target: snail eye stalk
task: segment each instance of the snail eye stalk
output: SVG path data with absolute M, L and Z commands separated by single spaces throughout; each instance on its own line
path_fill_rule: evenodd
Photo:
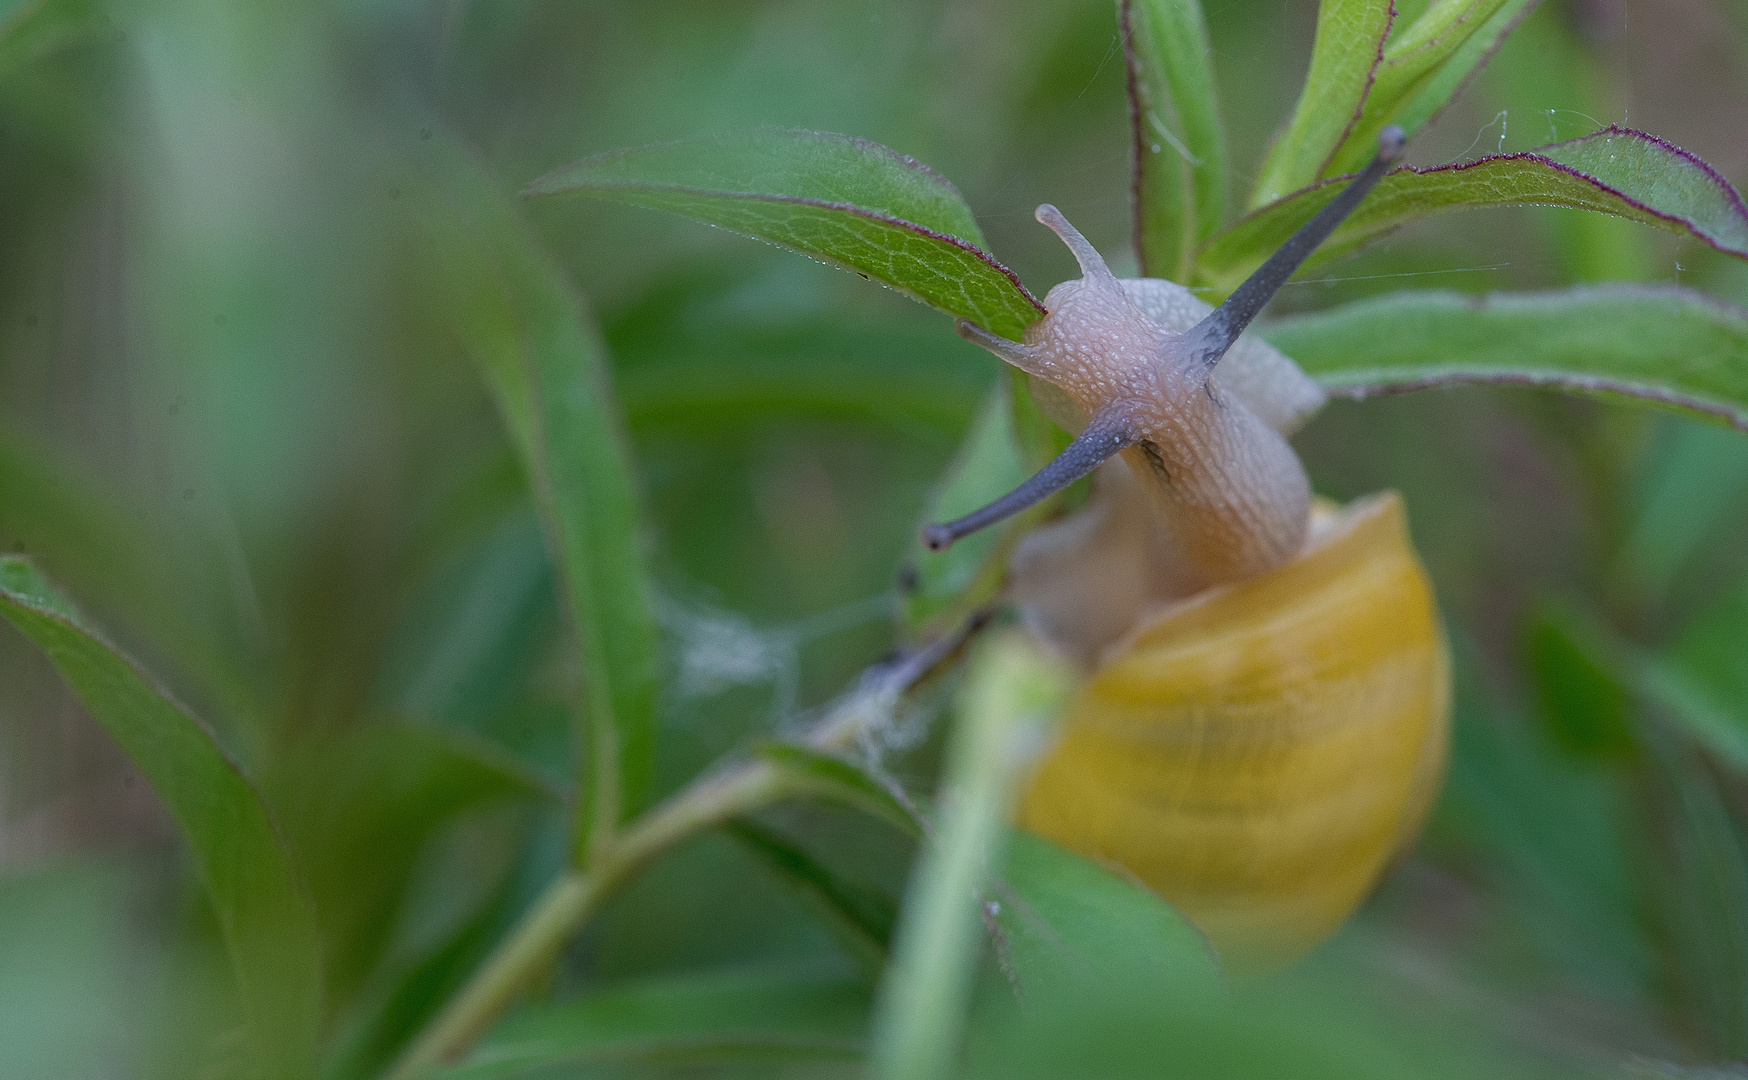
M 1087 427 L 1060 455 L 1007 495 L 970 514 L 948 523 L 927 525 L 922 532 L 923 543 L 932 551 L 943 551 L 959 539 L 1021 512 L 1087 475 L 1104 462 L 1137 441 L 1120 419 L 1095 417 Z
M 1312 253 L 1354 209 L 1403 154 L 1406 139 L 1402 128 L 1393 124 L 1380 131 L 1377 156 L 1339 194 L 1281 246 L 1215 310 L 1185 335 L 1192 349 L 1199 352 L 1207 369 L 1213 367 L 1270 299 Z

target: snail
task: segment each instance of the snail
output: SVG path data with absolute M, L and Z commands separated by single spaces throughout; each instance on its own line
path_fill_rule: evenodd
M 1310 949 L 1339 926 L 1372 890 L 1390 861 L 1416 835 L 1442 779 L 1449 723 L 1449 663 L 1432 589 L 1410 542 L 1400 498 L 1387 492 L 1339 508 L 1314 501 L 1306 473 L 1286 437 L 1323 402 L 1321 391 L 1291 360 L 1262 342 L 1240 336 L 1262 307 L 1403 153 L 1404 136 L 1393 126 L 1381 134 L 1376 158 L 1216 309 L 1163 279 L 1117 280 L 1094 248 L 1050 205 L 1036 214 L 1076 255 L 1083 276 L 1057 285 L 1045 298 L 1047 314 L 1014 343 L 961 318 L 957 332 L 1030 375 L 1041 408 L 1077 436 L 1064 452 L 1014 491 L 964 518 L 924 528 L 923 541 L 934 550 L 1012 515 L 1097 470 L 1094 495 L 1080 512 L 1028 534 L 1011 559 L 1011 592 L 1024 618 L 1042 638 L 1090 669 L 1056 743 L 1037 766 L 1019 804 L 1019 824 L 1070 849 L 1124 868 L 1200 925 L 1230 965 L 1242 969 L 1276 966 Z

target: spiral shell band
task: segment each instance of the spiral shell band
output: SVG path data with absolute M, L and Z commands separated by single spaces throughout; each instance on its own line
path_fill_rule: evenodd
M 1320 513 L 1306 554 L 1258 578 L 1205 592 L 1162 611 L 1114 648 L 1070 710 L 1061 740 L 1036 771 L 1019 812 L 1021 824 L 1071 849 L 1124 866 L 1200 924 L 1230 963 L 1240 968 L 1272 966 L 1305 952 L 1333 930 L 1369 893 L 1391 857 L 1416 834 L 1443 773 L 1449 706 L 1448 659 L 1430 584 L 1408 540 L 1400 499 L 1389 493 L 1358 502 L 1337 514 Z

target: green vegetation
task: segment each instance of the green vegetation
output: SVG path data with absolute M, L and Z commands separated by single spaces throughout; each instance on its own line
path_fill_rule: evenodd
M 1740 195 L 1748 47 L 1689 10 L 1634 11 L 1624 34 L 1593 5 L 1512 0 L 1324 0 L 1320 10 L 1183 0 L 719 4 L 13 0 L 0 14 L 0 654 L 0 1077 L 179 1076 L 273 1080 L 590 1077 L 1733 1077 L 1748 1050 L 1748 309 L 1748 210 Z M 1457 704 L 1450 773 L 1424 838 L 1340 935 L 1283 974 L 1233 979 L 1187 920 L 1126 877 L 1007 827 L 1012 797 L 1075 680 L 1015 627 L 1000 590 L 1013 543 L 1062 506 L 1045 506 L 942 554 L 922 550 L 916 529 L 1007 491 L 1065 443 L 1020 380 L 955 335 L 947 313 L 1018 340 L 1068 263 L 1030 210 L 1054 201 L 1123 273 L 1171 276 L 1217 302 L 1337 192 L 1391 123 L 1408 129 L 1412 167 L 1388 175 L 1256 328 L 1338 398 L 1296 440 L 1321 494 L 1402 490 L 1455 647 Z M 1670 41 L 1709 59 L 1665 74 Z

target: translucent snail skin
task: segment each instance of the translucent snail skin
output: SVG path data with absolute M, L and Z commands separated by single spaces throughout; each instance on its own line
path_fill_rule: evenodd
M 1072 850 L 1123 866 L 1198 922 L 1231 964 L 1244 969 L 1278 964 L 1309 949 L 1341 924 L 1418 830 L 1443 772 L 1449 708 L 1448 658 L 1431 588 L 1410 543 L 1399 498 L 1383 493 L 1342 508 L 1315 506 L 1306 473 L 1286 438 L 1324 399 L 1316 386 L 1284 355 L 1241 334 L 1263 305 L 1402 154 L 1402 132 L 1384 130 L 1376 159 L 1217 309 L 1169 281 L 1116 279 L 1090 244 L 1050 205 L 1036 213 L 1074 252 L 1084 275 L 1050 290 L 1042 318 L 1015 344 L 961 319 L 958 332 L 1030 374 L 1042 407 L 1078 436 L 1064 453 L 1011 494 L 963 519 L 925 529 L 924 542 L 937 549 L 1026 507 L 1098 468 L 1095 495 L 1082 512 L 1028 535 L 1013 557 L 1013 595 L 1029 624 L 1059 650 L 1086 663 L 1090 675 L 1022 800 L 1020 823 Z

